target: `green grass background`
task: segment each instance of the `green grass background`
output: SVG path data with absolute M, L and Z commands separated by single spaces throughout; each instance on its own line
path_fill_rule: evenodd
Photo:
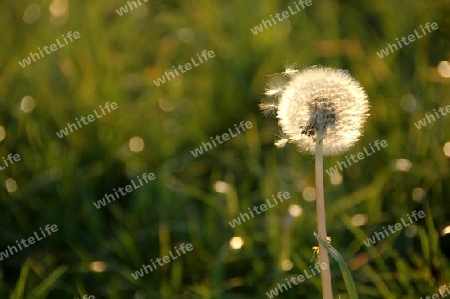
M 312 157 L 299 153 L 292 144 L 281 150 L 272 145 L 279 131 L 275 118 L 265 119 L 258 109 L 267 75 L 283 71 L 287 63 L 297 63 L 298 67 L 321 65 L 347 69 L 368 91 L 372 113 L 365 126 L 363 138 L 348 152 L 355 154 L 376 139 L 388 141 L 388 147 L 344 170 L 342 184 L 332 185 L 325 173 L 325 190 L 328 229 L 333 243 L 350 265 L 360 298 L 415 298 L 436 293 L 439 286 L 450 284 L 450 236 L 440 236 L 441 229 L 449 225 L 449 158 L 444 155 L 443 145 L 450 140 L 450 116 L 443 117 L 420 131 L 413 124 L 435 109 L 449 105 L 449 79 L 440 77 L 436 69 L 439 62 L 450 58 L 450 2 L 446 0 L 422 1 L 351 1 L 313 0 L 313 5 L 255 36 L 249 30 L 274 13 L 285 11 L 294 1 L 172 0 L 143 2 L 139 9 L 120 17 L 115 11 L 127 1 L 39 1 L 39 18 L 29 25 L 22 20 L 30 1 L 0 1 L 1 50 L 0 61 L 0 124 L 7 134 L 0 144 L 0 157 L 17 152 L 23 160 L 0 172 L 0 251 L 48 224 L 57 224 L 60 231 L 0 262 L 0 298 L 81 298 L 85 294 L 101 298 L 267 298 L 265 293 L 291 274 L 299 274 L 310 265 L 316 227 L 315 202 L 304 201 L 303 190 L 314 185 Z M 427 216 L 412 229 L 405 229 L 368 249 L 362 241 L 387 224 L 394 224 L 414 210 L 424 210 Z M 194 250 L 136 281 L 129 274 L 183 242 L 192 242 Z M 153 172 L 157 179 L 98 211 L 92 203 L 145 172 Z M 227 222 L 280 191 L 289 191 L 292 199 L 233 229 Z M 108 101 L 118 103 L 119 109 L 59 140 L 55 133 L 79 116 L 85 116 Z M 216 134 L 222 134 L 242 120 L 253 122 L 253 128 L 196 158 L 189 152 Z M 216 57 L 159 87 L 152 82 L 175 64 L 184 64 L 204 50 L 214 50 Z M 81 38 L 22 69 L 18 62 L 69 31 L 80 31 Z M 380 60 L 376 53 L 402 36 L 407 36 L 428 22 L 438 22 L 439 29 Z M 278 298 L 322 298 L 319 275 L 281 294 Z M 347 298 L 343 280 L 336 263 L 331 264 L 335 297 Z M 50 4 L 57 6 L 68 4 L 68 13 L 56 22 L 49 9 Z M 142 152 L 130 152 L 129 139 L 139 135 L 146 143 Z M 413 164 L 408 172 L 398 172 L 391 166 L 396 159 L 408 159 Z M 19 108 L 24 96 L 33 96 L 37 106 L 28 114 Z M 300 204 L 304 213 L 293 220 L 287 212 L 290 204 Z M 359 228 L 350 223 L 355 214 L 366 214 L 368 222 Z M 233 251 L 228 244 L 233 236 L 243 237 L 244 247 Z M 217 193 L 213 185 L 220 180 L 230 185 L 226 193 Z M 324 159 L 327 169 L 345 158 L 341 155 Z M 410 112 L 403 108 L 410 94 L 418 105 Z M 18 190 L 9 193 L 4 184 L 10 178 L 16 181 Z M 414 187 L 426 191 L 421 201 L 412 200 Z M 294 265 L 288 272 L 281 269 L 281 261 L 290 259 Z M 103 272 L 92 271 L 92 262 L 105 263 Z

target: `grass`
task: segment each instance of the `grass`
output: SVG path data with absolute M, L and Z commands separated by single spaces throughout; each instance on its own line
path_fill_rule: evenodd
M 3 28 L 0 61 L 0 124 L 7 133 L 0 143 L 0 158 L 12 153 L 20 153 L 22 160 L 0 172 L 0 252 L 48 224 L 58 224 L 59 232 L 0 262 L 0 298 L 81 298 L 85 294 L 101 298 L 267 298 L 265 293 L 289 276 L 309 267 L 315 239 L 315 203 L 304 199 L 305 188 L 314 187 L 313 156 L 298 154 L 292 145 L 280 151 L 273 145 L 278 129 L 275 119 L 264 119 L 257 107 L 264 90 L 265 75 L 283 71 L 286 62 L 296 62 L 300 67 L 321 64 L 347 69 L 366 89 L 372 106 L 363 137 L 349 153 L 357 153 L 375 139 L 386 139 L 388 147 L 342 171 L 342 182 L 334 186 L 325 175 L 328 236 L 350 266 L 360 298 L 416 298 L 436 293 L 439 286 L 450 284 L 449 237 L 439 234 L 449 223 L 449 161 L 442 148 L 450 140 L 449 115 L 419 130 L 413 124 L 434 109 L 448 105 L 449 79 L 441 78 L 435 69 L 440 61 L 449 59 L 448 1 L 413 1 L 407 5 L 399 1 L 358 2 L 314 1 L 312 6 L 255 36 L 249 30 L 293 3 L 286 1 L 169 1 L 145 3 L 136 11 L 120 16 L 114 11 L 127 2 L 115 0 L 106 3 L 70 2 L 67 17 L 55 20 L 49 9 L 50 1 L 39 1 L 40 15 L 34 23 L 25 23 L 22 18 L 30 2 L 0 2 L 0 24 Z M 362 242 L 384 226 L 396 222 L 416 208 L 426 211 L 424 220 L 368 248 Z M 195 250 L 135 281 L 130 274 L 183 241 L 192 243 Z M 144 172 L 154 172 L 157 179 L 98 211 L 92 203 Z M 290 191 L 291 199 L 233 229 L 227 222 L 280 191 Z M 243 120 L 252 122 L 253 128 L 195 159 L 190 151 Z M 118 109 L 60 140 L 54 133 L 108 101 L 118 103 Z M 438 22 L 439 29 L 380 60 L 376 52 L 427 22 Z M 216 57 L 157 88 L 153 82 L 174 65 L 185 63 L 204 50 L 214 50 Z M 80 31 L 81 38 L 22 69 L 18 61 L 70 31 Z M 319 276 L 282 293 L 278 298 L 321 298 Z M 337 264 L 331 264 L 334 294 L 345 298 L 345 286 Z M 141 152 L 130 151 L 129 140 L 138 135 L 146 144 Z M 27 114 L 21 108 L 21 100 L 28 95 L 35 100 L 35 108 Z M 412 166 L 406 173 L 392 166 L 397 159 L 408 159 Z M 245 241 L 241 250 L 230 249 L 229 240 L 236 235 Z M 293 219 L 287 211 L 291 204 L 301 205 L 302 215 Z M 362 226 L 353 225 L 355 215 L 364 214 L 368 221 Z M 325 169 L 335 165 L 344 155 L 325 159 Z M 226 193 L 217 192 L 214 185 L 222 180 Z M 286 272 L 280 266 L 288 259 L 293 268 Z M 415 110 L 405 109 L 415 103 Z

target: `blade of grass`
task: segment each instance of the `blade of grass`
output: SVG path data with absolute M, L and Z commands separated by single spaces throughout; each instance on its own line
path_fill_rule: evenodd
M 22 266 L 19 279 L 13 292 L 10 297 L 12 299 L 19 299 L 24 298 L 24 292 L 29 272 L 31 268 L 31 260 L 27 259 L 23 266 Z
M 32 291 L 30 297 L 33 298 L 46 298 L 46 297 L 51 290 L 51 289 L 55 287 L 56 285 L 57 280 L 68 270 L 68 266 L 60 266 L 55 270 L 41 283 Z
M 339 266 L 345 282 L 349 296 L 350 299 L 358 299 L 358 295 L 356 291 L 356 287 L 347 264 L 343 258 L 337 250 L 327 242 L 321 238 L 315 233 L 314 232 L 314 237 L 325 247 L 332 258 L 338 262 Z

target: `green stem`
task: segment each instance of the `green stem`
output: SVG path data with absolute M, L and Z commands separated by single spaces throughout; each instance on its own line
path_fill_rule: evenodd
M 318 233 L 319 237 L 327 241 L 326 222 L 325 203 L 324 199 L 323 176 L 323 130 L 318 130 L 316 138 L 315 163 L 316 194 L 316 207 L 317 211 Z M 321 272 L 321 278 L 323 294 L 323 299 L 333 299 L 330 266 L 328 253 L 324 246 L 319 243 L 319 261 L 321 265 L 324 264 L 328 265 L 320 268 L 323 269 Z

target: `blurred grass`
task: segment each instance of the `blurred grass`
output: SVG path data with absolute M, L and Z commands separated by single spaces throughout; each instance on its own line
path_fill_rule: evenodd
M 81 298 L 85 294 L 103 298 L 266 298 L 265 293 L 291 274 L 300 273 L 310 265 L 315 228 L 315 203 L 303 200 L 302 191 L 314 186 L 312 157 L 297 153 L 293 145 L 279 151 L 272 144 L 279 130 L 275 119 L 263 119 L 257 106 L 264 90 L 265 76 L 283 71 L 286 63 L 295 62 L 301 67 L 320 64 L 347 69 L 367 89 L 372 107 L 363 137 L 349 153 L 357 153 L 376 139 L 386 139 L 389 147 L 344 170 L 341 184 L 325 183 L 329 232 L 333 244 L 350 264 L 360 298 L 415 298 L 436 293 L 439 286 L 450 283 L 449 238 L 438 234 L 449 222 L 449 161 L 441 149 L 450 139 L 450 117 L 444 117 L 418 131 L 414 123 L 437 108 L 449 105 L 449 80 L 440 77 L 435 68 L 440 61 L 449 59 L 450 1 L 423 1 L 314 1 L 312 6 L 255 36 L 249 29 L 294 3 L 287 1 L 182 1 L 146 2 L 134 11 L 119 17 L 116 12 L 126 1 L 93 2 L 39 1 L 38 20 L 29 24 L 21 19 L 30 2 L 9 0 L 0 4 L 2 51 L 0 58 L 0 123 L 7 135 L 0 143 L 0 157 L 19 152 L 22 160 L 0 172 L 0 251 L 46 224 L 58 224 L 59 232 L 0 262 L 0 298 Z M 413 209 L 426 211 L 426 217 L 418 225 L 386 238 L 374 247 L 365 248 L 363 241 L 385 225 L 396 223 Z M 291 199 L 232 230 L 227 221 L 280 191 L 291 192 Z M 144 172 L 154 172 L 157 179 L 98 211 L 92 203 Z M 191 242 L 195 250 L 136 281 L 129 275 L 182 242 Z M 189 151 L 243 120 L 253 122 L 253 128 L 195 159 Z M 119 109 L 59 140 L 55 133 L 78 117 L 87 115 L 108 101 L 118 103 Z M 39 47 L 50 44 L 69 31 L 80 31 L 81 38 L 22 69 L 17 63 Z M 382 59 L 375 54 L 397 38 L 413 32 L 427 22 L 438 22 L 439 29 Z M 157 88 L 153 82 L 174 65 L 186 63 L 204 50 L 214 50 L 216 57 Z M 320 279 L 316 276 L 276 298 L 320 298 Z M 345 299 L 345 286 L 336 264 L 332 266 L 334 292 Z M 138 135 L 146 143 L 142 152 L 130 152 L 129 140 Z M 400 172 L 391 166 L 396 159 L 408 159 L 413 164 L 408 172 Z M 26 95 L 34 98 L 37 107 L 27 114 L 19 106 Z M 302 206 L 302 215 L 294 220 L 287 214 L 290 203 Z M 239 250 L 232 250 L 228 243 L 233 236 L 241 236 L 245 245 Z M 368 220 L 362 227 L 351 223 L 356 214 L 364 214 Z M 343 159 L 343 155 L 325 159 L 326 170 Z M 16 192 L 8 192 L 4 182 L 11 177 L 17 184 Z M 54 16 L 54 7 L 61 8 L 67 3 L 68 10 L 60 19 Z M 218 181 L 226 182 L 227 191 L 219 194 L 214 187 Z M 281 270 L 281 263 L 289 258 L 294 266 L 288 271 Z M 424 195 L 412 201 L 414 188 L 423 188 Z M 408 99 L 415 101 L 415 110 L 407 111 Z

